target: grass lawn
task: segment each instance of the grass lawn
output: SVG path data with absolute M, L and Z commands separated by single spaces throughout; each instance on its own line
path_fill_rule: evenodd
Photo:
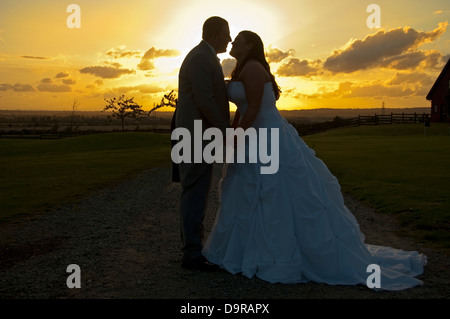
M 425 243 L 450 248 L 450 242 L 450 129 L 448 124 L 433 124 L 425 130 L 423 125 L 406 124 L 402 125 L 363 126 L 354 128 L 340 129 L 304 137 L 305 142 L 316 151 L 316 155 L 323 160 L 332 172 L 339 180 L 343 191 L 384 213 L 394 214 L 405 228 L 402 233 Z
M 0 221 L 4 221 L 16 217 L 44 212 L 56 207 L 60 204 L 76 199 L 94 190 L 130 177 L 149 168 L 170 162 L 170 134 L 162 134 L 131 132 L 88 135 L 66 139 L 52 140 L 0 139 L 0 200 L 1 204 Z
M 404 227 L 401 233 L 425 243 L 450 248 L 450 193 L 448 189 L 450 180 L 450 129 L 448 124 L 433 124 L 424 132 L 424 126 L 411 124 L 398 125 L 363 126 L 354 128 L 338 129 L 323 133 L 304 137 L 305 142 L 316 151 L 318 157 L 322 159 L 339 180 L 343 190 L 382 213 L 394 214 Z M 72 201 L 92 191 L 123 180 L 149 168 L 170 163 L 170 134 L 128 132 L 90 135 L 58 140 L 0 139 L 0 221 L 27 215 L 45 212 L 63 203 Z

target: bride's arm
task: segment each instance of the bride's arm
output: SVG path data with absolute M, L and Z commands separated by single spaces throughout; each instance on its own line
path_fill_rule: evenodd
M 265 82 L 270 78 L 267 73 L 263 66 L 259 62 L 253 61 L 248 61 L 241 73 L 241 78 L 244 85 L 245 90 L 248 104 L 248 107 L 238 127 L 241 127 L 245 130 L 250 127 L 251 127 L 258 113 L 261 106 L 264 90 Z

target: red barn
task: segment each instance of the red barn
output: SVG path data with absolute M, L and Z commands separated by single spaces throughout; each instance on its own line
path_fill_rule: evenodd
M 449 59 L 428 94 L 426 99 L 431 101 L 431 122 L 450 122 L 450 59 Z

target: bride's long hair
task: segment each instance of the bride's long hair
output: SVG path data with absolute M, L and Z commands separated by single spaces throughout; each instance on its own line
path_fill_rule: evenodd
M 236 79 L 243 68 L 247 61 L 251 60 L 255 60 L 261 63 L 271 77 L 272 86 L 277 100 L 280 98 L 281 90 L 276 81 L 274 76 L 271 72 L 269 64 L 266 59 L 265 55 L 264 46 L 262 41 L 260 37 L 255 32 L 245 30 L 240 32 L 239 35 L 242 35 L 247 43 L 253 44 L 252 48 L 249 50 L 248 54 L 245 59 L 242 63 L 236 65 L 235 69 L 232 71 L 231 78 L 232 81 Z

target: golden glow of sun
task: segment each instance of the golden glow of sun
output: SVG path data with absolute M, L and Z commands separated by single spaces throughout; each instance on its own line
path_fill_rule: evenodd
M 230 32 L 231 38 L 234 39 L 241 30 L 251 30 L 259 34 L 266 42 L 271 43 L 276 39 L 277 31 L 276 27 L 278 20 L 275 11 L 271 9 L 271 5 L 260 1 L 248 1 L 230 0 L 226 2 L 206 1 L 199 1 L 191 3 L 188 6 L 173 12 L 173 16 L 172 23 L 162 26 L 158 35 L 152 35 L 152 37 L 166 47 L 174 47 L 180 50 L 183 55 L 200 42 L 203 22 L 211 16 L 221 16 L 229 22 Z M 230 57 L 226 52 L 221 58 Z M 232 47 L 230 44 L 228 50 Z
M 244 2 L 237 0 L 231 0 L 226 2 L 208 1 L 198 1 L 190 3 L 189 5 L 174 9 L 171 13 L 171 23 L 163 24 L 159 27 L 157 33 L 153 30 L 145 33 L 144 37 L 150 48 L 153 43 L 158 43 L 158 47 L 178 50 L 181 54 L 177 57 L 163 58 L 158 58 L 155 62 L 159 75 L 164 75 L 165 80 L 162 84 L 169 89 L 177 89 L 177 77 L 179 68 L 188 52 L 201 41 L 203 23 L 208 18 L 212 16 L 220 16 L 228 21 L 232 40 L 243 30 L 250 30 L 259 34 L 263 40 L 264 44 L 273 44 L 278 37 L 277 31 L 278 19 L 275 11 L 270 3 L 253 0 Z M 232 58 L 229 54 L 231 47 L 231 43 L 227 47 L 227 52 L 218 55 L 221 60 Z

